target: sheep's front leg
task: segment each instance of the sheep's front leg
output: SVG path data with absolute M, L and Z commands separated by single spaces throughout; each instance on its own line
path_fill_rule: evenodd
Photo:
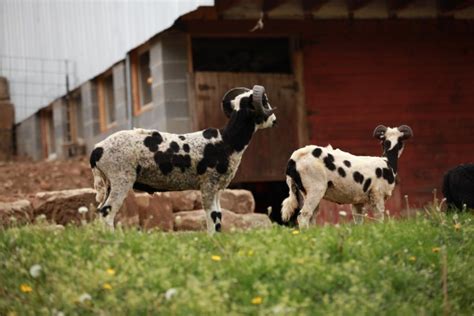
M 377 199 L 372 202 L 374 214 L 375 219 L 380 222 L 383 222 L 384 220 L 384 215 L 385 211 L 384 200 L 380 198 L 381 199 Z
M 362 204 L 354 204 L 353 207 L 354 211 L 355 209 L 355 214 L 354 212 L 352 213 L 354 222 L 356 224 L 362 224 L 364 221 L 364 205 Z
M 220 207 L 219 195 L 219 191 L 213 190 L 201 190 L 203 206 L 205 210 L 206 214 L 206 219 L 208 234 L 212 235 L 216 232 L 220 232 L 222 227 L 222 215 Z

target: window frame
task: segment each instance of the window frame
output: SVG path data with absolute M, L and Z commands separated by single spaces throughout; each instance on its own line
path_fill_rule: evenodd
M 134 116 L 139 116 L 144 112 L 150 109 L 153 105 L 152 87 L 150 87 L 151 99 L 150 103 L 142 104 L 141 100 L 140 71 L 140 56 L 146 53 L 150 54 L 150 45 L 147 43 L 136 49 L 130 53 L 131 80 L 133 113 Z M 150 75 L 153 79 L 150 65 L 147 66 L 150 68 Z
M 97 91 L 99 114 L 99 120 L 100 132 L 104 132 L 113 127 L 117 126 L 117 121 L 115 105 L 115 98 L 113 86 L 114 86 L 114 82 L 113 73 L 112 69 L 110 69 L 97 78 Z M 107 123 L 107 108 L 106 110 L 107 105 L 105 99 L 106 91 L 106 81 L 110 76 L 112 79 L 112 92 L 113 98 L 114 116 L 113 121 Z

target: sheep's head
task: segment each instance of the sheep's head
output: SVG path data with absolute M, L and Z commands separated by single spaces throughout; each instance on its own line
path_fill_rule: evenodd
M 234 88 L 228 91 L 224 96 L 222 103 L 223 111 L 228 118 L 232 118 L 234 116 L 243 116 L 248 117 L 253 120 L 257 130 L 274 126 L 276 122 L 276 117 L 268 101 L 268 98 L 265 92 L 265 88 L 263 86 L 255 85 L 252 90 L 242 87 Z
M 373 132 L 373 136 L 377 139 L 381 140 L 382 147 L 385 155 L 389 155 L 391 154 L 400 157 L 404 147 L 403 141 L 408 139 L 413 136 L 413 132 L 411 128 L 406 125 L 402 125 L 398 127 L 393 128 L 387 127 L 383 125 L 378 125 Z

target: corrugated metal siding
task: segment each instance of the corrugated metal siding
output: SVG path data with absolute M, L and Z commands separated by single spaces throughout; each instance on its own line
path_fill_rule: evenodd
M 35 0 L 0 0 L 0 56 L 16 56 L 58 60 L 67 59 L 73 61 L 71 68 L 72 73 L 71 84 L 74 87 L 98 74 L 125 57 L 125 53 L 171 25 L 181 15 L 203 5 L 214 5 L 214 1 L 209 0 L 109 1 Z M 62 61 L 60 64 L 52 62 L 50 66 L 44 63 L 37 67 L 64 67 Z M 25 81 L 25 74 L 15 73 L 11 74 L 9 79 L 13 81 L 19 78 L 11 78 L 11 75 L 20 77 L 19 81 Z M 58 96 L 64 93 L 64 87 L 57 87 L 55 93 L 47 94 Z M 21 117 L 17 117 L 17 121 L 31 114 L 35 109 L 30 107 L 27 113 L 21 113 Z M 0 73 L 5 71 L 11 65 L 1 64 Z M 16 94 L 27 87 L 14 87 Z M 18 107 L 25 100 L 13 100 Z M 23 62 L 19 67 L 29 69 L 29 65 Z M 37 104 L 38 108 L 46 104 Z M 46 102 L 42 98 L 41 103 Z

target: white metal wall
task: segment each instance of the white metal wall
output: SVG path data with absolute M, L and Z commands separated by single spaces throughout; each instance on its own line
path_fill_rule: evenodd
M 71 89 L 105 70 L 117 61 L 124 59 L 126 52 L 168 27 L 180 16 L 203 5 L 214 5 L 214 0 L 58 0 L 0 0 L 0 56 L 27 57 L 34 57 L 36 61 L 47 59 L 52 61 L 50 66 L 47 61 L 38 63 L 19 59 L 4 59 L 0 66 L 0 75 L 7 75 L 13 83 L 11 87 L 14 103 L 19 107 L 24 106 L 25 111 L 17 111 L 16 122 L 20 121 L 41 107 L 47 105 L 53 98 L 64 94 L 65 87 L 60 84 L 40 88 L 41 85 L 31 86 L 33 81 L 28 71 L 36 67 L 44 72 L 44 68 L 50 68 L 56 77 L 49 77 L 48 72 L 42 74 L 41 80 L 49 82 L 64 78 L 64 59 L 71 61 L 68 68 L 71 75 Z M 28 89 L 47 96 L 39 101 L 28 101 L 15 97 Z M 22 71 L 5 73 L 7 69 L 22 69 Z M 31 87 L 25 87 L 24 81 L 29 82 Z M 45 89 L 49 91 L 34 91 Z

